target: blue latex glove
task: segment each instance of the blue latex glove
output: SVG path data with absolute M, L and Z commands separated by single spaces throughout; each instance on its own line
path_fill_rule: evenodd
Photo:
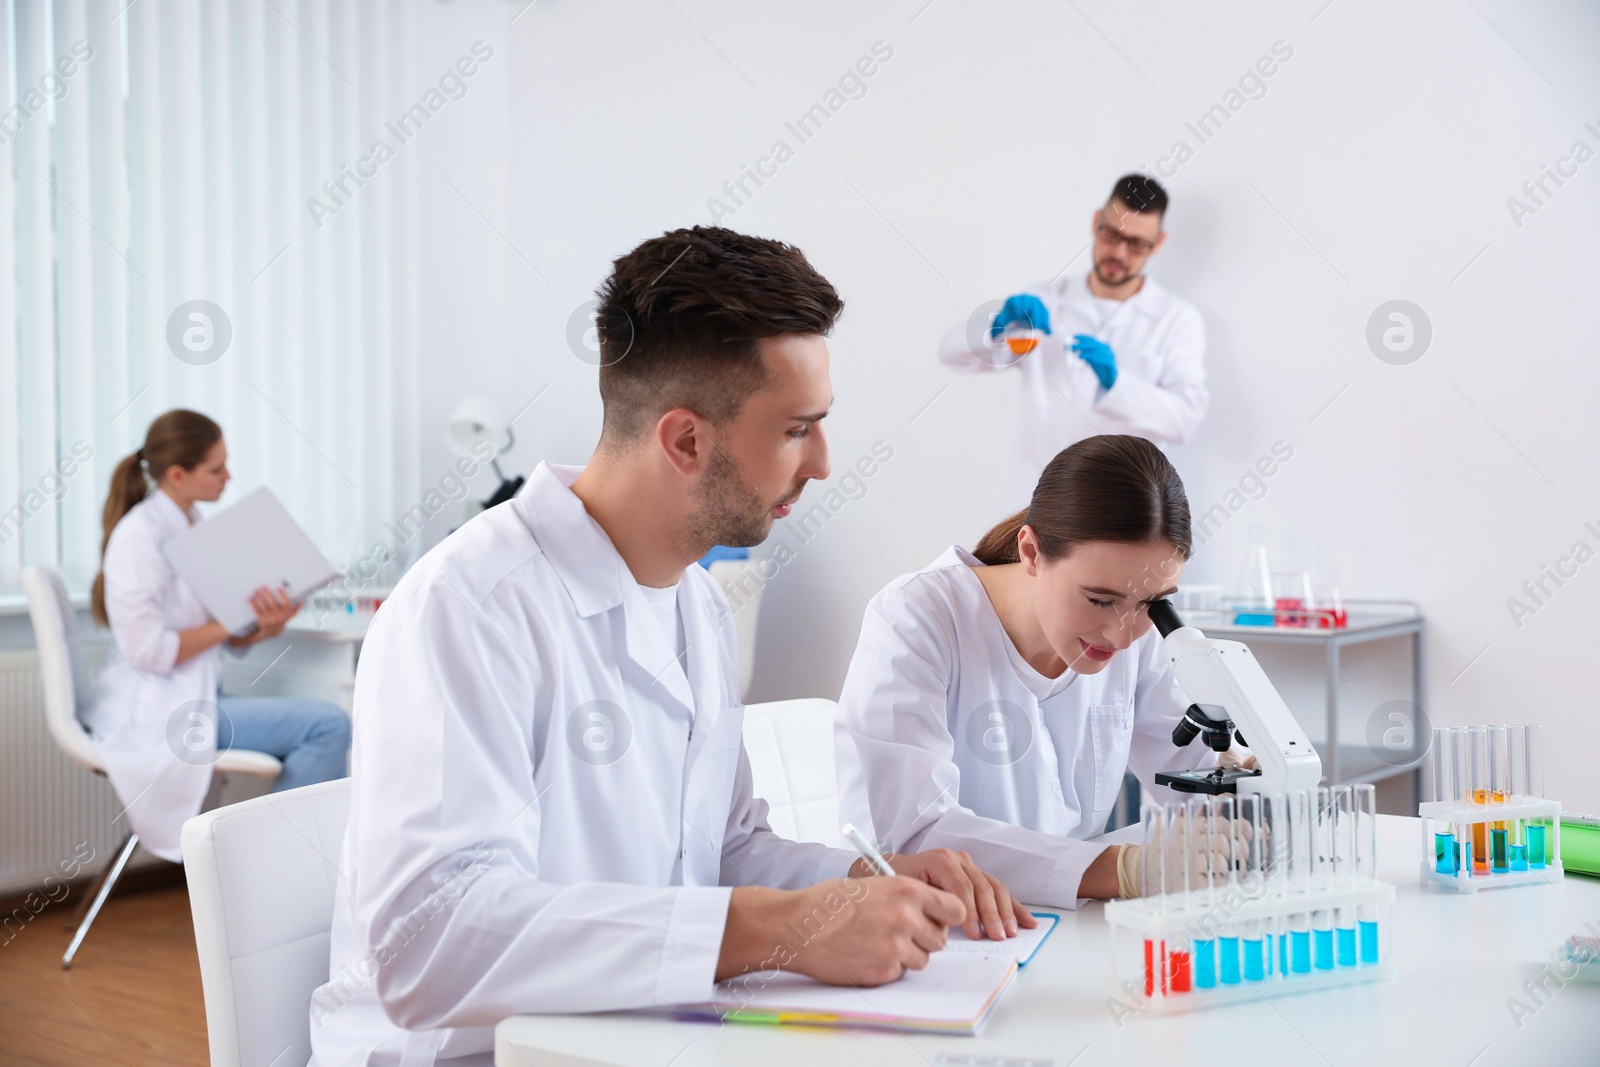
M 1008 297 L 990 327 L 989 335 L 992 340 L 998 338 L 1009 323 L 1020 321 L 1047 334 L 1051 333 L 1049 312 L 1039 297 L 1027 294 L 1018 294 Z
M 1076 334 L 1070 349 L 1087 363 L 1096 375 L 1102 388 L 1108 390 L 1115 384 L 1118 374 L 1114 353 L 1110 347 L 1103 342 L 1089 335 Z

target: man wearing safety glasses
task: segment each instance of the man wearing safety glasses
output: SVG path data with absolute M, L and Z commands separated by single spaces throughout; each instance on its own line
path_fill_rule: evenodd
M 1131 433 L 1161 444 L 1181 443 L 1191 435 L 1204 415 L 1209 399 L 1204 370 L 1205 334 L 1199 311 L 1144 274 L 1145 263 L 1164 245 L 1168 194 L 1155 179 L 1132 173 L 1117 180 L 1105 205 L 1092 214 L 1091 269 L 1084 275 L 1061 276 L 1009 296 L 989 320 L 994 303 L 948 333 L 940 348 L 940 359 L 958 370 L 979 372 L 1018 368 L 1022 374 L 1018 439 L 1007 485 L 1007 503 L 1025 504 L 1043 467 L 1062 449 L 1089 435 Z

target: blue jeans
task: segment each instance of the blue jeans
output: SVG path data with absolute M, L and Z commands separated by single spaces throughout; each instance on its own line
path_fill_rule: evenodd
M 278 792 L 346 777 L 346 759 L 351 737 L 349 716 L 340 708 L 325 701 L 288 697 L 244 697 L 219 695 L 218 702 L 221 712 L 217 726 L 217 750 L 234 748 L 263 752 L 282 760 L 283 768 L 270 792 Z

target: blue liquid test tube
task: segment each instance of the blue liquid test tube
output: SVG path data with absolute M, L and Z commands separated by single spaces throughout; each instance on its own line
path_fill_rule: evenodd
M 1288 914 L 1288 957 L 1286 975 L 1310 973 L 1312 966 L 1310 913 L 1305 907 L 1311 882 L 1315 848 L 1316 790 L 1287 793 L 1289 837 L 1289 873 L 1288 894 L 1292 907 L 1297 898 L 1302 907 Z
M 1213 797 L 1210 844 L 1212 860 L 1220 863 L 1222 870 L 1218 872 L 1220 893 L 1223 901 L 1229 904 L 1240 899 L 1237 878 L 1237 866 L 1243 855 L 1237 847 L 1239 830 L 1235 797 L 1231 796 Z M 1220 982 L 1225 985 L 1239 984 L 1242 976 L 1237 922 L 1228 918 L 1218 939 L 1219 969 Z
M 1335 885 L 1347 889 L 1354 886 L 1357 881 L 1355 857 L 1358 849 L 1359 814 L 1355 791 L 1348 786 L 1337 790 L 1335 801 L 1336 817 L 1334 836 L 1335 848 Z M 1347 904 L 1339 907 L 1336 926 L 1338 967 L 1355 966 L 1358 961 L 1356 908 Z
M 1288 808 L 1285 793 L 1271 793 L 1262 798 L 1262 816 L 1265 839 L 1263 864 L 1267 880 L 1267 898 L 1273 901 L 1275 914 L 1264 925 L 1265 968 L 1268 976 L 1280 980 L 1288 977 L 1287 923 L 1280 909 L 1288 893 L 1290 844 L 1291 838 L 1287 813 Z
M 1525 797 L 1530 800 L 1545 800 L 1545 790 L 1542 736 L 1542 725 L 1527 725 L 1522 728 L 1523 741 L 1522 745 L 1521 776 Z M 1549 859 L 1546 849 L 1546 825 L 1543 820 L 1535 821 L 1529 820 L 1522 823 L 1527 865 L 1528 869 L 1544 869 Z
M 1200 852 L 1195 862 L 1201 877 L 1196 892 L 1198 918 L 1190 923 L 1193 951 L 1194 987 L 1198 989 L 1211 989 L 1216 987 L 1218 979 L 1216 934 L 1218 921 L 1216 892 L 1210 869 L 1210 831 L 1206 799 L 1192 802 L 1191 810 L 1196 820 L 1192 830 L 1195 848 Z
M 1377 836 L 1375 787 L 1369 783 L 1351 787 L 1355 797 L 1355 809 L 1358 821 L 1355 831 L 1355 857 L 1357 878 L 1364 884 L 1377 879 L 1376 852 Z M 1360 963 L 1364 965 L 1380 963 L 1380 936 L 1377 904 L 1360 905 L 1358 916 L 1359 943 L 1358 948 Z
M 1337 842 L 1335 828 L 1337 820 L 1336 791 L 1326 786 L 1316 791 L 1312 885 L 1314 893 L 1321 897 L 1333 890 Z M 1333 908 L 1323 907 L 1313 912 L 1313 956 L 1315 970 L 1332 970 L 1335 965 Z
M 1237 797 L 1236 811 L 1240 829 L 1239 891 L 1245 900 L 1260 900 L 1266 890 L 1266 851 L 1264 839 L 1262 815 L 1263 798 L 1257 794 Z M 1266 976 L 1265 947 L 1263 943 L 1263 919 L 1251 919 L 1240 924 L 1243 976 L 1246 981 L 1263 981 Z
M 1433 730 L 1429 752 L 1430 783 L 1428 797 L 1434 802 L 1453 802 L 1459 799 L 1454 782 L 1454 766 L 1451 748 L 1451 736 L 1448 728 L 1438 727 Z M 1457 873 L 1458 851 L 1453 824 L 1433 820 L 1434 858 L 1435 869 L 1438 873 L 1453 876 Z
M 1216 963 L 1216 944 L 1213 938 L 1194 938 L 1193 945 L 1194 986 L 1199 989 L 1213 989 L 1217 984 Z
M 1513 725 L 1509 730 L 1510 802 L 1521 803 L 1528 801 L 1527 770 L 1526 766 L 1528 726 Z M 1523 818 L 1508 820 L 1508 865 L 1511 872 L 1522 872 L 1528 869 L 1526 850 L 1526 823 Z

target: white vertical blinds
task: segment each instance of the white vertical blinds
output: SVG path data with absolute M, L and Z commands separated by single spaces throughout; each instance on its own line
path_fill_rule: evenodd
M 20 567 L 39 562 L 60 567 L 70 584 L 87 584 L 99 566 L 100 512 L 113 466 L 141 443 L 149 420 L 171 407 L 194 407 L 223 424 L 235 480 L 221 504 L 268 484 L 337 564 L 359 558 L 410 494 L 416 477 L 414 243 L 405 236 L 415 219 L 414 167 L 403 145 L 371 180 L 345 184 L 336 213 L 312 212 L 308 200 L 329 201 L 324 182 L 338 182 L 415 95 L 416 13 L 413 5 L 364 0 L 0 0 L 6 10 L 0 35 L 0 365 L 0 587 L 15 586 Z M 201 351 L 169 344 L 169 321 L 190 301 L 210 301 L 221 313 L 178 320 Z M 232 332 L 220 358 L 202 347 L 208 318 L 213 340 Z

